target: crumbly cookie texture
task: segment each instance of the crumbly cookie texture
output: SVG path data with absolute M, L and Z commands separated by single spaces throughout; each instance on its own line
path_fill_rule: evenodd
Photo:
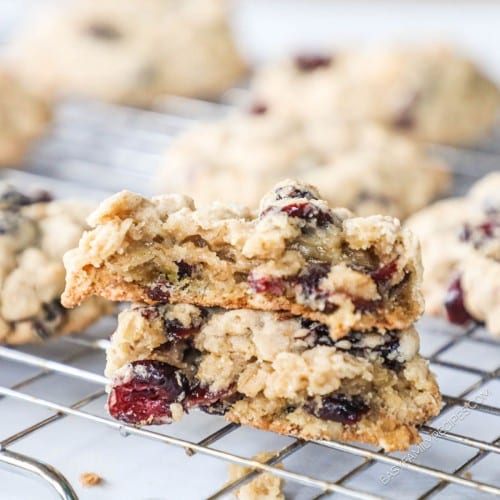
M 0 165 L 15 165 L 21 163 L 33 141 L 41 135 L 48 127 L 51 117 L 51 111 L 48 101 L 30 92 L 11 74 L 5 70 L 0 70 Z
M 330 209 L 314 187 L 293 181 L 284 181 L 263 197 L 258 215 L 240 207 L 217 204 L 196 211 L 192 199 L 176 195 L 165 195 L 150 199 L 125 191 L 106 199 L 89 219 L 92 230 L 84 234 L 77 248 L 67 253 L 64 258 L 67 274 L 67 284 L 62 303 L 68 307 L 75 306 L 93 293 L 109 299 L 153 303 L 157 302 L 190 303 L 198 305 L 287 311 L 326 323 L 337 336 L 344 335 L 353 328 L 405 328 L 418 318 L 424 308 L 420 291 L 421 267 L 418 244 L 409 231 L 401 228 L 398 220 L 387 216 L 355 217 L 346 209 Z
M 60 303 L 60 297 L 64 287 L 65 272 L 62 260 L 63 254 L 77 243 L 85 227 L 84 217 L 91 211 L 91 207 L 81 202 L 51 201 L 47 193 L 41 192 L 30 197 L 22 194 L 5 184 L 0 184 L 0 343 L 15 344 L 40 341 L 53 335 L 72 332 L 82 329 L 106 313 L 110 312 L 111 305 L 103 299 L 92 298 L 73 310 L 65 310 Z
M 448 48 L 436 44 L 418 47 L 375 48 L 321 56 L 301 56 L 289 61 L 262 69 L 257 75 L 253 84 L 253 91 L 256 101 L 279 113 L 307 119 L 315 119 L 319 117 L 344 116 L 354 119 L 378 121 L 384 125 L 426 141 L 448 143 L 470 143 L 482 138 L 493 126 L 499 109 L 500 97 L 498 88 L 472 62 Z
M 286 500 L 282 490 L 283 484 L 283 479 L 270 473 L 262 473 L 253 480 L 237 489 L 234 493 L 235 498 L 242 500 Z M 235 464 L 228 465 L 229 473 L 229 484 L 252 472 L 252 468 Z M 264 463 L 275 455 L 275 452 L 261 452 L 252 458 L 258 462 Z M 282 463 L 275 466 L 282 468 Z
M 393 133 L 379 125 L 328 120 L 304 124 L 260 109 L 258 113 L 238 114 L 213 123 L 202 124 L 188 131 L 170 145 L 158 171 L 156 186 L 162 192 L 179 192 L 193 197 L 200 204 L 207 204 L 215 200 L 242 204 L 257 208 L 260 199 L 276 182 L 288 177 L 295 177 L 314 185 L 321 185 L 323 197 L 333 206 L 347 207 L 362 216 L 381 213 L 403 219 L 424 206 L 448 188 L 450 175 L 446 165 L 426 153 L 423 147 L 399 134 Z
M 181 2 L 170 0 L 102 0 L 96 1 L 82 0 L 57 13 L 51 13 L 30 27 L 11 49 L 12 64 L 21 77 L 39 91 L 54 94 L 75 94 L 135 105 L 149 105 L 159 96 L 163 94 L 203 97 L 214 97 L 238 80 L 245 73 L 245 66 L 234 44 L 228 22 L 228 5 L 224 0 L 185 0 Z
M 382 446 L 387 450 L 404 449 L 420 440 L 416 427 L 439 412 L 441 399 L 438 388 L 426 362 L 418 354 L 419 338 L 413 327 L 403 330 L 352 331 L 339 340 L 324 323 L 274 312 L 204 308 L 182 304 L 174 305 L 156 304 L 138 306 L 121 313 L 107 356 L 106 374 L 111 380 L 108 408 L 113 417 L 134 424 L 161 424 L 181 419 L 184 413 L 196 407 L 213 414 L 222 414 L 228 421 L 309 439 L 335 439 L 364 442 Z
M 500 335 L 500 173 L 491 173 L 474 185 L 466 197 L 450 199 L 439 202 L 421 211 L 408 220 L 408 226 L 420 237 L 424 267 L 424 276 L 423 289 L 426 301 L 426 309 L 429 314 L 446 315 L 453 323 L 466 324 L 472 320 L 485 323 L 488 330 L 495 335 Z

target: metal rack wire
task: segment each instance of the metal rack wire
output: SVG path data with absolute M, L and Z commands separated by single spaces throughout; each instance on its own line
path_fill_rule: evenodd
M 68 417 L 92 422 L 125 435 L 131 435 L 186 449 L 190 455 L 197 454 L 250 467 L 254 471 L 212 493 L 203 492 L 200 498 L 221 498 L 264 471 L 284 478 L 291 498 L 295 498 L 294 485 L 307 485 L 306 498 L 323 498 L 333 493 L 355 498 L 381 498 L 401 495 L 387 486 L 399 472 L 405 472 L 417 483 L 425 478 L 425 484 L 413 498 L 426 498 L 450 494 L 450 487 L 460 487 L 460 495 L 500 495 L 500 479 L 494 468 L 486 480 L 473 478 L 470 473 L 488 457 L 500 454 L 499 420 L 496 420 L 496 436 L 485 438 L 473 432 L 460 432 L 457 412 L 472 412 L 480 426 L 486 415 L 500 417 L 500 403 L 491 400 L 491 385 L 499 376 L 500 346 L 476 324 L 465 330 L 451 328 L 437 320 L 425 319 L 420 328 L 422 334 L 433 341 L 427 355 L 434 370 L 449 370 L 458 375 L 467 375 L 469 382 L 453 393 L 445 394 L 443 415 L 421 428 L 424 441 L 439 450 L 447 442 L 467 448 L 467 457 L 452 466 L 429 464 L 423 449 L 411 455 L 387 454 L 376 448 L 341 442 L 308 442 L 293 438 L 263 464 L 242 454 L 225 451 L 216 445 L 226 437 L 238 431 L 239 425 L 226 424 L 195 441 L 169 434 L 169 428 L 137 428 L 125 425 L 89 410 L 89 405 L 104 396 L 106 379 L 93 371 L 75 366 L 87 353 L 102 352 L 108 344 L 106 337 L 111 329 L 104 329 L 99 336 L 86 332 L 57 340 L 61 345 L 78 351 L 60 359 L 52 359 L 42 350 L 32 355 L 24 350 L 0 346 L 0 373 L 4 363 L 14 363 L 34 370 L 29 376 L 13 384 L 0 385 L 0 399 L 9 398 L 51 411 L 49 415 L 0 440 L 0 466 L 37 476 L 50 485 L 61 498 L 77 499 L 75 489 L 61 473 L 49 464 L 12 449 L 18 442 L 32 438 L 43 429 Z M 83 193 L 99 199 L 112 191 L 133 185 L 136 190 L 148 193 L 152 172 L 164 147 L 173 136 L 200 116 L 217 116 L 222 112 L 219 105 L 179 99 L 161 112 L 138 110 L 98 103 L 72 101 L 61 105 L 52 134 L 38 146 L 24 171 L 4 170 L 2 176 L 22 184 L 36 184 L 51 188 L 57 193 Z M 477 177 L 498 165 L 500 153 L 494 146 L 465 150 L 436 146 L 437 151 L 451 158 L 456 174 L 458 191 L 462 191 Z M 334 479 L 304 471 L 303 463 L 297 468 L 288 466 L 289 460 L 312 448 L 323 453 L 360 457 L 356 464 Z M 62 404 L 27 389 L 55 374 L 95 386 L 71 404 Z M 488 363 L 469 363 L 454 353 L 469 350 L 470 346 L 489 351 L 492 361 Z M 383 468 L 378 474 L 378 484 L 369 481 L 359 482 L 358 478 L 373 474 Z M 470 161 L 474 161 L 475 169 L 465 168 Z M 94 189 L 97 178 L 100 190 Z M 486 390 L 488 398 L 479 396 Z M 455 420 L 454 426 L 446 425 Z

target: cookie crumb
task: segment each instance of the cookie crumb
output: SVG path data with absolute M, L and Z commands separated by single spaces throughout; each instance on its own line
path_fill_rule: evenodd
M 83 487 L 91 487 L 99 485 L 103 482 L 103 480 L 98 474 L 90 472 L 85 472 L 80 475 L 80 481 Z
M 243 500 L 286 500 L 282 491 L 283 481 L 281 478 L 269 473 L 263 473 L 248 483 L 233 492 L 236 499 Z M 242 466 L 234 464 L 229 464 L 229 479 L 228 484 L 233 482 L 241 478 L 252 471 L 251 467 Z M 261 452 L 252 458 L 260 463 L 264 463 L 276 454 L 276 452 Z M 278 463 L 277 467 L 283 468 L 283 463 Z

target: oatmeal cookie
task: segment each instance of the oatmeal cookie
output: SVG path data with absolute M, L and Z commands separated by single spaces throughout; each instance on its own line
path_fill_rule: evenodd
M 474 185 L 467 196 L 441 201 L 421 211 L 408 220 L 408 225 L 421 240 L 424 269 L 423 289 L 426 301 L 426 311 L 431 314 L 446 315 L 453 323 L 466 324 L 472 320 L 485 322 L 487 329 L 496 336 L 500 335 L 500 173 L 491 173 Z
M 85 227 L 84 217 L 92 208 L 82 202 L 64 201 L 51 201 L 46 192 L 41 192 L 30 197 L 20 193 L 6 184 L 1 184 L 0 192 L 0 343 L 18 344 L 43 340 L 53 335 L 72 332 L 84 328 L 103 315 L 110 312 L 111 306 L 104 299 L 92 298 L 73 310 L 65 310 L 60 303 L 60 297 L 64 287 L 65 270 L 62 261 L 63 254 L 77 243 Z
M 294 177 L 322 188 L 322 194 L 331 205 L 349 208 L 359 215 L 371 215 L 379 213 L 404 218 L 423 207 L 448 188 L 450 176 L 446 165 L 427 154 L 424 148 L 399 134 L 393 133 L 379 125 L 326 120 L 305 124 L 260 110 L 258 114 L 238 114 L 216 122 L 199 125 L 183 134 L 170 145 L 159 169 L 155 186 L 162 192 L 177 192 L 190 195 L 202 205 L 216 200 L 238 203 L 257 208 L 260 199 L 276 182 L 288 177 Z
M 150 200 L 125 190 L 104 201 L 89 219 L 92 230 L 84 234 L 77 248 L 68 252 L 64 258 L 67 274 L 67 283 L 62 304 L 72 308 L 94 293 L 109 299 L 153 303 L 157 302 L 188 303 L 199 305 L 286 311 L 328 324 L 334 334 L 341 336 L 353 328 L 406 328 L 421 314 L 423 306 L 420 290 L 421 268 L 418 244 L 409 231 L 401 228 L 398 220 L 387 216 L 354 217 L 347 209 L 331 209 L 314 187 L 294 181 L 283 181 L 262 199 L 258 214 L 238 206 L 217 204 L 197 210 L 190 198 L 178 195 L 163 195 Z
M 35 24 L 11 48 L 12 64 L 25 81 L 41 92 L 52 94 L 74 94 L 134 105 L 150 105 L 159 96 L 163 94 L 203 97 L 214 97 L 241 77 L 246 69 L 233 42 L 227 18 L 227 6 L 225 0 L 185 0 L 181 2 L 169 0 L 82 0 L 57 13 L 53 13 Z
M 229 421 L 308 439 L 357 441 L 382 446 L 388 451 L 402 449 L 421 440 L 416 427 L 438 413 L 441 406 L 439 390 L 426 362 L 419 355 L 419 338 L 413 327 L 402 330 L 351 331 L 339 340 L 326 324 L 305 318 L 270 312 L 205 308 L 182 304 L 174 305 L 157 304 L 137 306 L 122 313 L 107 354 L 106 375 L 111 378 L 108 408 L 113 417 L 131 424 L 162 424 L 181 419 L 184 413 L 197 408 L 209 413 L 223 415 Z
M 15 165 L 21 163 L 33 141 L 43 134 L 51 122 L 51 110 L 49 102 L 27 90 L 15 77 L 6 70 L 0 70 L 0 165 Z
M 303 56 L 265 68 L 258 73 L 253 84 L 254 99 L 276 112 L 307 119 L 315 119 L 319 117 L 344 116 L 359 120 L 372 120 L 425 141 L 458 144 L 475 142 L 487 134 L 494 124 L 499 108 L 500 94 L 496 85 L 484 75 L 476 65 L 450 48 L 438 45 L 427 45 L 419 47 L 374 48 L 322 56 Z

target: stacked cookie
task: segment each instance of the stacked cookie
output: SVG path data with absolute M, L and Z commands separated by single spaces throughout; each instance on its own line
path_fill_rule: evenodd
M 347 209 L 331 209 L 312 186 L 290 181 L 279 184 L 262 199 L 259 212 L 218 204 L 196 210 L 191 198 L 178 195 L 164 195 L 150 200 L 126 191 L 107 199 L 90 217 L 91 230 L 83 235 L 78 248 L 66 253 L 67 284 L 62 303 L 71 308 L 94 294 L 113 300 L 124 300 L 139 303 L 120 315 L 118 328 L 113 336 L 106 371 L 111 380 L 108 408 L 112 416 L 132 424 L 155 424 L 176 421 L 193 408 L 224 415 L 230 421 L 307 438 L 355 440 L 379 445 L 388 450 L 403 449 L 419 440 L 417 426 L 440 411 L 440 394 L 426 361 L 418 355 L 418 335 L 412 326 L 424 308 L 420 291 L 421 269 L 418 247 L 410 232 L 389 216 L 355 217 Z

